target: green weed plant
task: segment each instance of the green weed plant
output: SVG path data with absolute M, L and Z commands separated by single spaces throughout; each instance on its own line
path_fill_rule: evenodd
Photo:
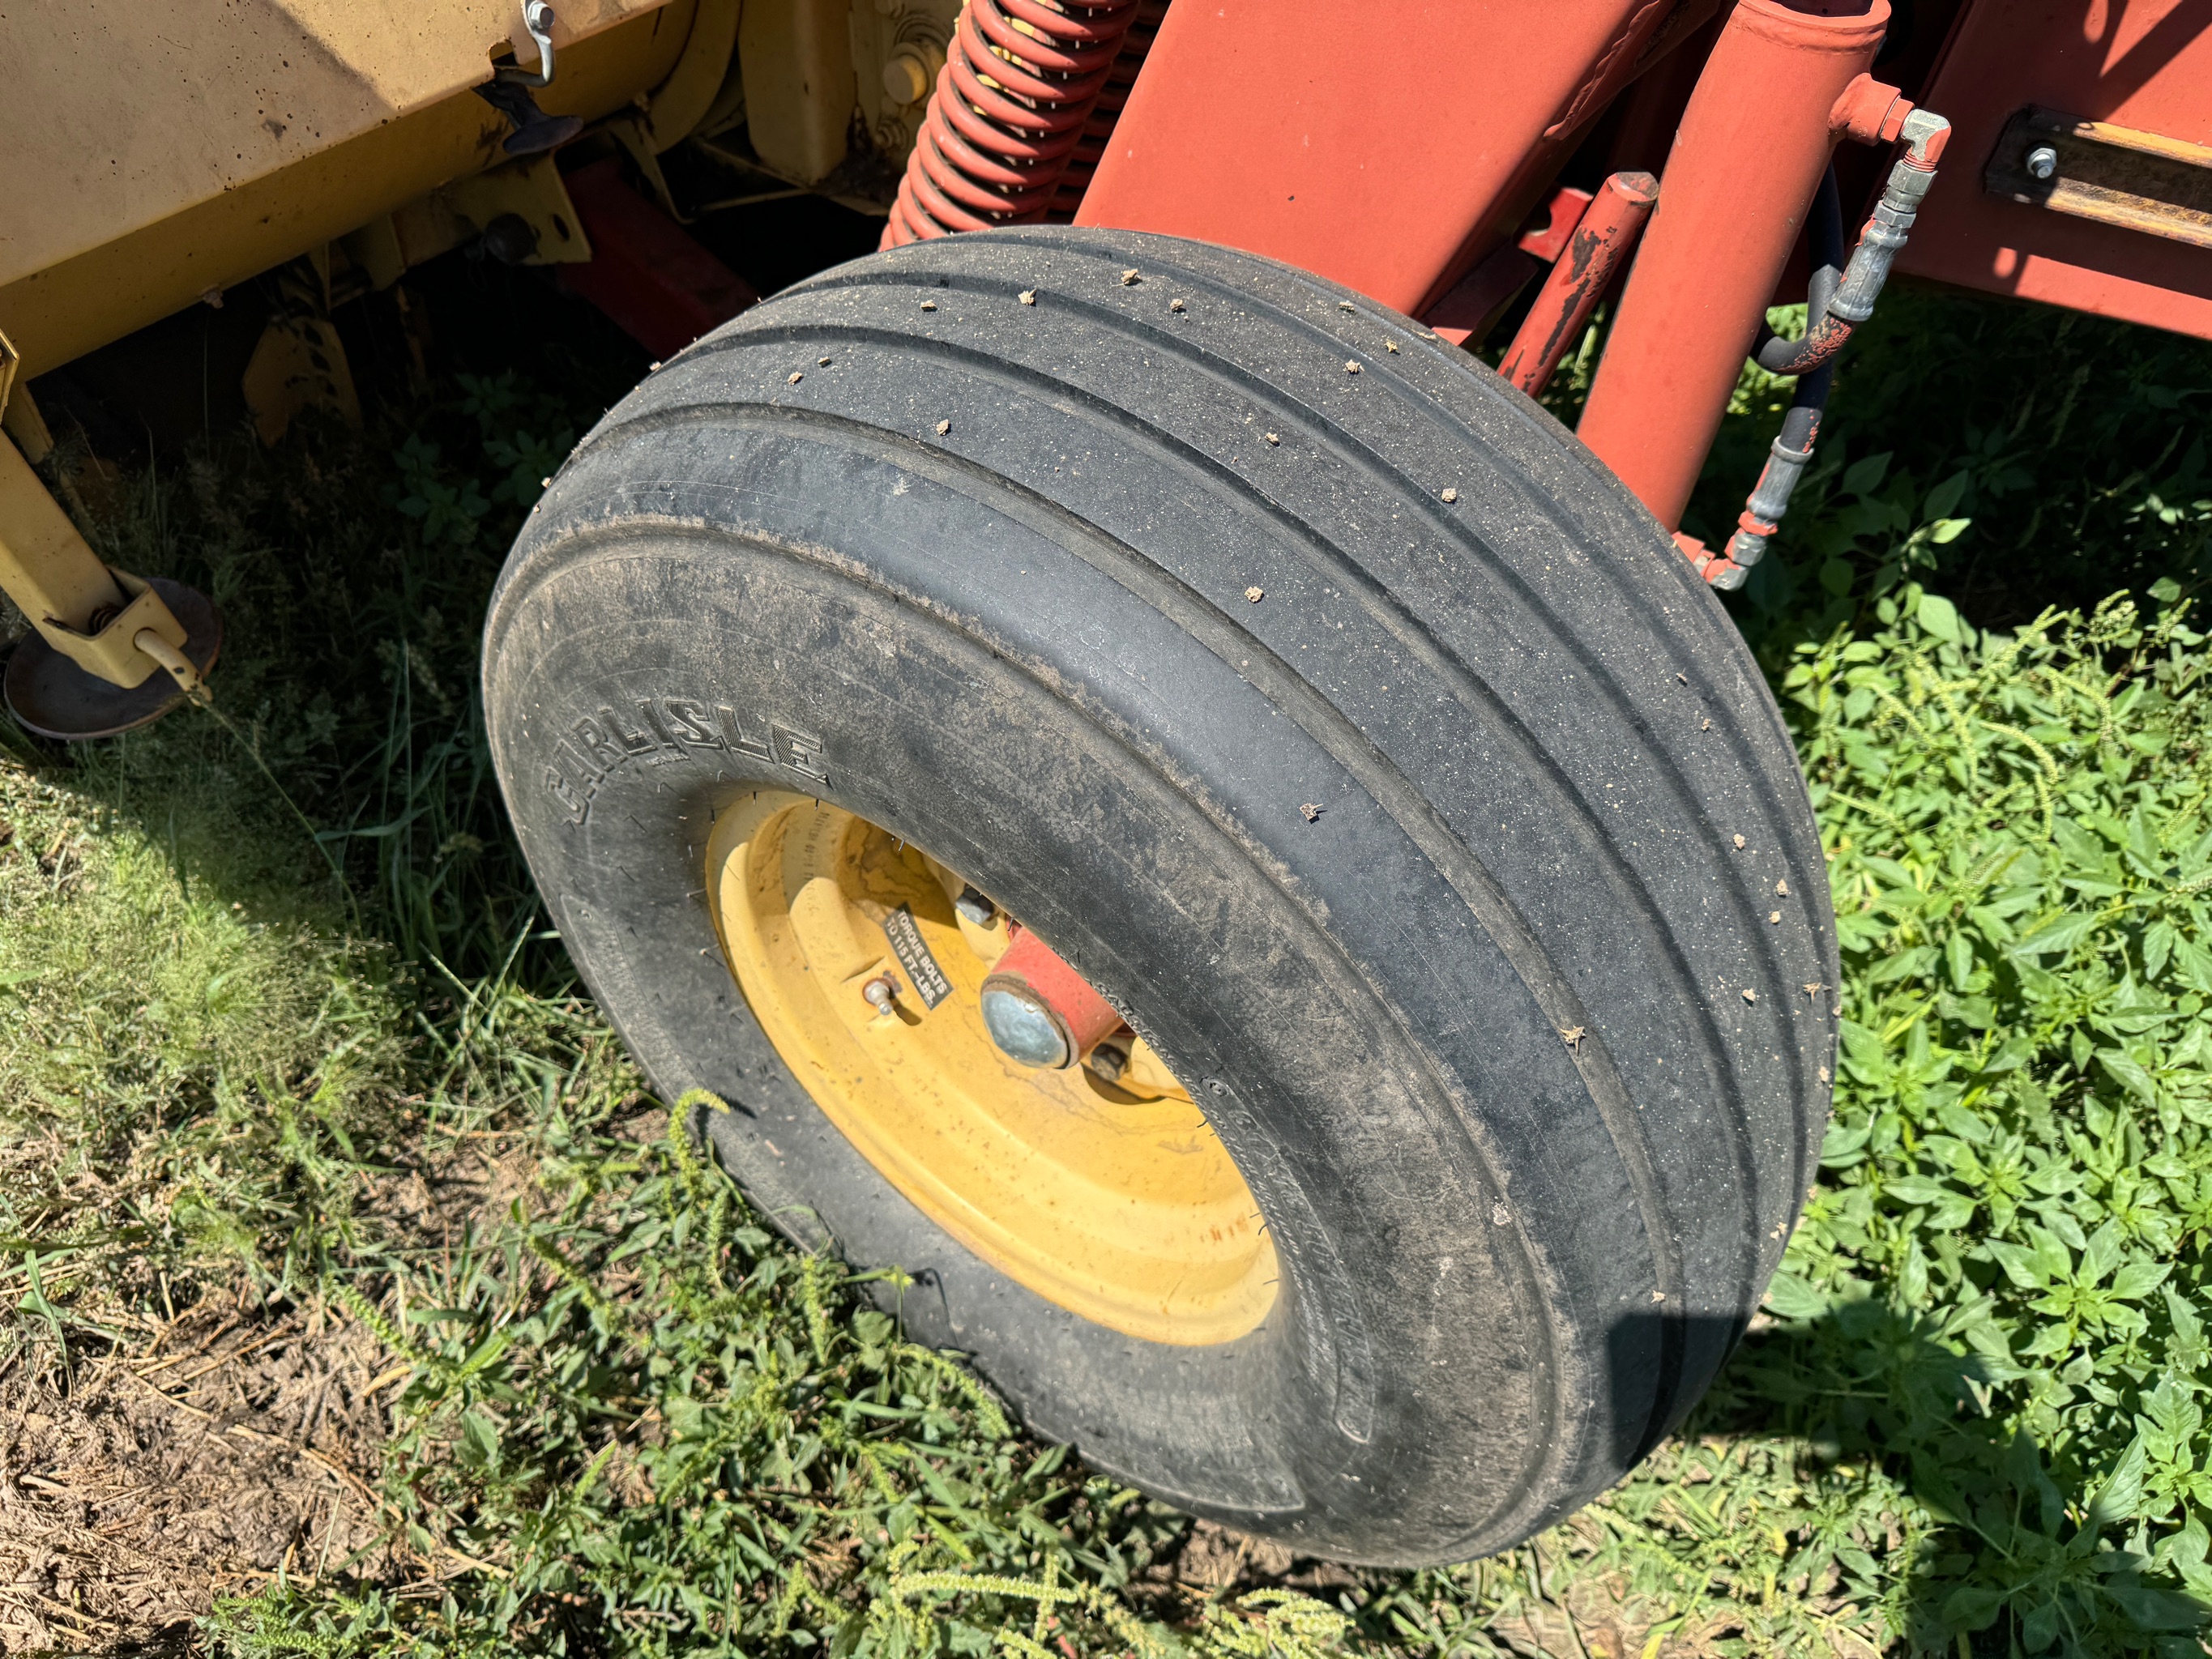
M 1812 468 L 1797 491 L 1774 548 L 1735 607 L 1755 639 L 1780 627 L 1796 640 L 1824 638 L 1838 624 L 1865 625 L 1870 599 L 1917 578 L 1987 623 L 2016 628 L 2050 605 L 2089 611 L 2110 592 L 2170 578 L 2192 591 L 2212 578 L 2212 470 L 2203 423 L 2212 407 L 2212 351 L 2203 341 L 2045 308 L 1897 287 L 1844 357 Z M 1717 546 L 1731 533 L 1792 391 L 1790 382 L 1747 368 L 1684 524 Z M 1802 331 L 1802 306 L 1771 313 L 1784 334 Z
M 2111 1652 L 2141 1632 L 2193 1631 L 2212 1585 L 2204 1565 L 2212 1496 L 2198 1399 L 2212 1388 L 2203 1249 L 2212 1219 L 2212 753 L 2206 748 L 2212 667 L 2179 607 L 2145 624 L 2124 599 L 2082 617 L 2047 612 L 2009 636 L 1978 637 L 1948 600 L 1907 585 L 1875 637 L 1802 647 L 1784 677 L 1827 845 L 1845 968 L 1837 1109 L 1822 1154 L 1824 1176 L 1767 1301 L 1780 1331 L 1742 1356 L 1739 1387 L 1775 1401 L 1816 1445 L 1877 1456 L 1911 1503 L 1881 1601 L 1893 1630 L 2003 1631 L 2026 1651 Z

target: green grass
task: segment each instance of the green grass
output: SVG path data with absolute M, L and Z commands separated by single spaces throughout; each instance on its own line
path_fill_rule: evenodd
M 1021 1434 L 958 1364 L 913 1346 L 837 1265 L 793 1252 L 676 1133 L 636 1138 L 653 1103 L 574 986 L 500 817 L 474 700 L 475 630 L 505 542 L 542 477 L 617 384 L 603 366 L 554 364 L 546 381 L 457 377 L 383 410 L 365 438 L 314 428 L 271 454 L 240 446 L 127 479 L 100 510 L 111 556 L 206 586 L 232 618 L 219 706 L 107 745 L 0 761 L 0 1273 L 17 1291 L 16 1352 L 54 1377 L 234 1279 L 372 1326 L 410 1375 L 379 1484 L 404 1571 L 329 1561 L 216 1607 L 204 1639 L 230 1653 L 1042 1655 L 1490 1655 L 1534 1638 L 1572 1656 L 1563 1604 L 1600 1648 L 1723 1653 L 2191 1654 L 2212 1594 L 2206 1243 L 2212 1231 L 2212 647 L 2189 625 L 2211 519 L 2189 411 L 2212 377 L 2203 347 L 1999 306 L 1896 295 L 1839 389 L 1823 462 L 1740 612 L 1791 714 L 1821 815 L 1844 947 L 1843 1056 L 1822 1177 L 1760 1321 L 1690 1425 L 1616 1492 L 1528 1549 L 1448 1572 L 1361 1574 L 1312 1598 L 1186 1592 L 1165 1575 L 1185 1523 Z M 437 1248 L 389 1218 L 381 1174 L 495 1141 L 521 1173 L 514 1192 Z M 1755 471 L 1777 390 L 1747 377 L 1697 508 L 1723 523 Z

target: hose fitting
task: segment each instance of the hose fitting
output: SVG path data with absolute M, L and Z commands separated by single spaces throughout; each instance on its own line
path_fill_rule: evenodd
M 1897 161 L 1827 310 L 1828 317 L 1839 318 L 1855 326 L 1869 319 L 1899 252 L 1905 246 L 1918 209 L 1936 176 L 1932 167 L 1917 167 L 1909 156 Z
M 1792 445 L 1791 419 L 1785 418 L 1784 431 L 1771 444 L 1768 459 L 1725 550 L 1725 556 L 1747 569 L 1760 561 L 1787 508 L 1794 490 L 1809 465 L 1817 434 L 1820 410 L 1806 410 L 1813 418 L 1802 423 L 1805 428 L 1799 444 Z M 1794 404 L 1789 415 L 1795 417 L 1801 410 Z
M 1784 423 L 1733 536 L 1716 562 L 1721 575 L 1706 572 L 1709 583 L 1728 588 L 1740 586 L 1763 556 L 1811 459 L 1834 374 L 1831 361 L 1799 377 Z M 1808 293 L 1808 315 L 1819 316 L 1829 312 L 1844 276 L 1840 193 L 1832 164 L 1825 173 L 1813 204 L 1808 227 L 1813 259 Z
M 1899 137 L 1909 149 L 1895 165 L 1828 305 L 1808 308 L 1808 325 L 1802 339 L 1787 342 L 1763 328 L 1753 360 L 1768 373 L 1789 377 L 1811 374 L 1834 359 L 1858 326 L 1869 319 L 1899 253 L 1905 247 L 1919 207 L 1936 179 L 1936 163 L 1950 131 L 1948 120 L 1917 108 L 1905 117 Z
M 1803 339 L 1790 343 L 1764 330 L 1753 359 L 1769 373 L 1800 377 L 1790 406 L 1735 531 L 1723 554 L 1704 572 L 1713 586 L 1732 588 L 1747 580 L 1748 570 L 1760 561 L 1810 463 L 1832 380 L 1834 360 L 1857 326 L 1868 319 L 1936 176 L 1936 164 L 1950 134 L 1948 121 L 1923 109 L 1908 108 L 1896 132 L 1907 152 L 1894 163 L 1880 199 L 1839 277 L 1834 267 L 1842 252 L 1839 195 L 1832 165 L 1823 178 L 1808 228 L 1813 242 L 1814 267 L 1808 297 L 1808 327 Z

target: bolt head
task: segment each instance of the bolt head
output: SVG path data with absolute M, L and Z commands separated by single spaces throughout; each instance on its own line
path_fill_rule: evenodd
M 483 250 L 503 264 L 519 264 L 535 254 L 538 240 L 538 230 L 519 214 L 506 212 L 495 216 L 484 228 L 480 238 Z
M 993 901 L 973 886 L 966 886 L 954 902 L 956 910 L 963 919 L 978 927 L 988 927 L 997 913 Z
M 931 87 L 929 67 L 919 53 L 909 48 L 893 54 L 882 65 L 881 80 L 884 94 L 895 106 L 905 108 L 927 97 Z
M 2033 177 L 2039 180 L 2049 179 L 2057 171 L 2058 158 L 2055 149 L 2048 145 L 2038 147 L 2031 151 L 2027 157 L 2027 169 Z

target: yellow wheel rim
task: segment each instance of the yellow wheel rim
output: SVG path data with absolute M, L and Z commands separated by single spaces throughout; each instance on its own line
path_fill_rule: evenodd
M 981 927 L 954 910 L 962 878 L 852 812 L 796 794 L 764 790 L 720 816 L 708 849 L 707 890 L 723 951 L 757 1018 L 821 1109 L 887 1179 L 944 1230 L 1009 1277 L 1073 1313 L 1136 1338 L 1187 1346 L 1230 1341 L 1257 1328 L 1275 1301 L 1276 1258 L 1242 1176 L 1189 1095 L 1139 1038 L 1117 1088 L 1084 1069 L 1033 1071 L 1006 1059 L 991 1041 L 980 1013 L 981 983 L 1006 944 L 1003 916 Z M 861 988 L 888 971 L 901 988 L 890 1012 L 872 1006 Z M 904 961 L 886 926 L 898 932 L 909 960 L 917 937 L 928 959 Z

